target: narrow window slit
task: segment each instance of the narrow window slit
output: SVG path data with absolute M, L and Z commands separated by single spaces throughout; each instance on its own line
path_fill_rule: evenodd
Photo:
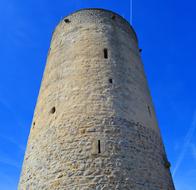
M 50 111 L 51 114 L 54 114 L 56 112 L 56 108 L 54 106 Z
M 98 152 L 100 155 L 101 151 L 101 143 L 99 139 L 98 141 Z
M 105 48 L 104 51 L 104 58 L 107 59 L 108 59 L 108 49 Z
M 167 155 L 163 155 L 163 159 L 165 168 L 168 169 L 171 167 L 171 164 L 168 160 L 166 156 Z
M 171 167 L 171 163 L 169 161 L 165 161 L 164 166 L 165 164 L 165 168 L 169 169 Z
M 112 15 L 112 19 L 115 20 L 116 16 L 114 15 Z
M 149 105 L 148 107 L 148 111 L 150 116 L 151 116 L 151 110 Z
M 35 126 L 35 122 L 33 122 L 32 127 L 33 130 Z
M 110 83 L 111 83 L 112 85 L 113 81 L 110 77 L 109 82 Z
M 66 23 L 70 23 L 71 21 L 68 19 L 64 19 L 65 24 Z

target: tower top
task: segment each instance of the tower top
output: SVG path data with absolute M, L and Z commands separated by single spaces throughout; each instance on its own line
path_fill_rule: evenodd
M 80 23 L 84 22 L 88 22 L 91 21 L 95 23 L 106 22 L 106 23 L 110 21 L 109 20 L 109 19 L 113 20 L 114 20 L 118 21 L 114 23 L 125 31 L 132 34 L 132 36 L 137 43 L 138 41 L 138 39 L 136 33 L 131 25 L 127 20 L 117 13 L 114 12 L 110 10 L 99 8 L 82 8 L 84 9 L 80 9 L 64 17 L 63 21 L 71 24 L 73 19 L 75 25 L 78 21 Z M 102 20 L 101 18 L 102 16 Z

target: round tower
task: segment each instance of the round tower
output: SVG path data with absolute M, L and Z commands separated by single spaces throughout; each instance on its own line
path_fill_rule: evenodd
M 29 189 L 34 190 L 42 189 L 51 190 L 55 189 L 78 190 L 150 190 L 174 190 L 173 184 L 169 169 L 170 165 L 165 152 L 157 122 L 140 55 L 136 34 L 127 21 L 117 14 L 110 11 L 99 9 L 83 9 L 64 18 L 57 27 L 53 35 L 49 52 L 45 71 L 35 111 L 29 138 L 18 189 L 23 190 Z

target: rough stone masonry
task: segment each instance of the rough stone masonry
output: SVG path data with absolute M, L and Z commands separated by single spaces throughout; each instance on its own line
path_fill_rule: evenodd
M 155 114 L 140 55 L 136 34 L 127 21 L 117 14 L 110 11 L 99 9 L 83 9 L 64 18 L 57 27 L 53 35 L 50 49 L 48 55 L 47 63 L 37 103 L 28 142 L 18 189 L 23 190 L 175 190 L 170 173 L 170 165 L 165 152 Z

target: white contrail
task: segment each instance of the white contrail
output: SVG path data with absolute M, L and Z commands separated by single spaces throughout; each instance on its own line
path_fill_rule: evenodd
M 132 26 L 133 23 L 133 0 L 130 0 L 130 22 Z
M 190 127 L 185 137 L 183 147 L 182 145 L 182 149 L 178 158 L 175 166 L 173 172 L 173 177 L 175 177 L 176 173 L 180 166 L 184 158 L 186 152 L 189 147 L 190 143 L 195 131 L 196 127 L 196 110 L 194 113 L 192 122 Z

